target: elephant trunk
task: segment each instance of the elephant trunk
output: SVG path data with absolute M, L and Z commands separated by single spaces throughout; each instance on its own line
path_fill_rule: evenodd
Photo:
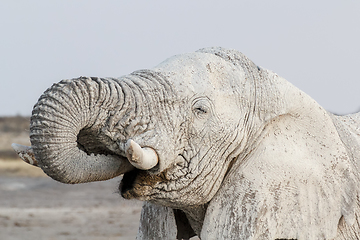
M 116 145 L 112 140 L 101 133 L 101 129 L 105 125 L 111 110 L 118 109 L 123 106 L 124 97 L 118 83 L 112 80 L 93 78 L 83 78 L 66 80 L 54 85 L 44 93 L 34 107 L 32 114 L 30 128 L 30 138 L 33 151 L 38 164 L 48 176 L 58 181 L 71 184 L 105 180 L 115 177 L 126 172 L 130 171 L 133 167 L 125 157 L 108 147 L 108 145 Z

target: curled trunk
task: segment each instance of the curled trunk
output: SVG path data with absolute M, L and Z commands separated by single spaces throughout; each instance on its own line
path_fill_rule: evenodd
M 124 98 L 123 93 L 118 83 L 112 80 L 95 78 L 80 78 L 78 79 L 68 80 L 55 84 L 42 95 L 37 103 L 34 107 L 31 119 L 30 134 L 31 143 L 36 160 L 45 173 L 54 179 L 64 183 L 77 183 L 106 180 L 127 172 L 133 168 L 131 164 L 122 156 L 111 147 L 117 144 L 103 134 L 101 134 L 101 130 L 112 110 L 121 108 L 124 103 Z

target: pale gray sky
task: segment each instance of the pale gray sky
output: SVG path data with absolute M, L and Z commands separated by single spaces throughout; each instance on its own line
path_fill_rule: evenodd
M 218 46 L 240 50 L 258 65 L 274 71 L 307 93 L 328 110 L 342 114 L 353 112 L 360 109 L 360 1 L 306 0 L 299 1 L 279 0 L 248 1 L 234 0 L 228 1 L 190 0 L 174 1 L 164 0 L 142 1 L 78 0 L 74 1 L 58 0 L 0 0 L 0 24 L 1 28 L 0 49 L 0 116 L 17 114 L 30 115 L 33 106 L 43 91 L 62 79 L 84 76 L 117 77 L 127 74 L 135 70 L 152 67 L 173 55 L 186 52 L 191 52 L 203 47 Z

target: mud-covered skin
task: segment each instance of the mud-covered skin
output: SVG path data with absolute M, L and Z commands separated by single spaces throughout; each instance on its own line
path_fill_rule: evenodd
M 39 166 L 53 179 L 66 183 L 78 183 L 105 180 L 124 174 L 119 190 L 122 196 L 129 199 L 145 200 L 139 231 L 139 239 L 172 239 L 189 236 L 194 232 L 204 239 L 359 239 L 360 225 L 359 183 L 360 141 L 360 113 L 342 117 L 334 117 L 307 95 L 276 74 L 258 66 L 238 51 L 219 48 L 208 48 L 192 53 L 178 55 L 170 58 L 152 69 L 138 71 L 120 78 L 80 78 L 68 80 L 55 84 L 42 95 L 34 108 L 31 119 L 30 136 L 33 152 Z M 145 158 L 144 149 L 151 150 L 152 156 Z M 174 208 L 182 212 L 182 221 L 176 221 L 178 212 Z M 186 235 L 175 234 L 180 228 Z M 189 222 L 178 229 L 180 222 Z

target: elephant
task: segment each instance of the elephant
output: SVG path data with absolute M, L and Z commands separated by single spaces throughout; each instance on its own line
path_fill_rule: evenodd
M 309 96 L 275 73 L 258 66 L 239 51 L 217 47 L 209 47 L 194 52 L 176 55 L 150 69 L 140 70 L 119 78 L 81 77 L 56 83 L 43 93 L 33 108 L 30 126 L 31 147 L 14 144 L 13 147 L 25 161 L 39 167 L 54 180 L 70 184 L 107 180 L 123 174 L 118 190 L 123 198 L 144 200 L 137 239 L 188 239 L 196 235 L 202 239 L 360 239 L 359 179 L 360 175 L 360 113 L 340 116 L 328 112 Z

